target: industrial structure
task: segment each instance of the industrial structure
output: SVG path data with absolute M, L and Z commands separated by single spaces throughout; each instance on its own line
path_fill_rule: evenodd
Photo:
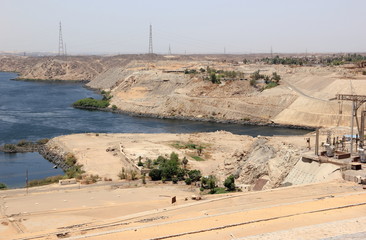
M 61 22 L 60 20 L 59 27 L 59 41 L 58 54 L 59 56 L 63 56 L 65 55 L 64 42 L 63 44 L 62 28 Z
M 153 47 L 152 32 L 152 26 L 150 23 L 149 41 L 149 49 L 148 53 L 151 54 L 153 54 Z

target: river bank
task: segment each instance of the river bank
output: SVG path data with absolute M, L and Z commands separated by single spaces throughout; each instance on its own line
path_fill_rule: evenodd
M 284 181 L 303 154 L 309 153 L 308 145 L 305 138 L 310 138 L 312 143 L 316 140 L 313 133 L 303 136 L 252 137 L 243 135 L 237 135 L 222 131 L 209 133 L 173 134 L 106 134 L 94 133 L 70 135 L 53 138 L 46 146 L 49 152 L 61 156 L 72 154 L 85 172 L 90 175 L 97 175 L 102 178 L 117 180 L 122 168 L 128 173 L 131 169 L 140 171 L 139 162 L 145 166 L 147 161 L 156 159 L 160 156 L 168 156 L 173 152 L 177 153 L 180 159 L 186 157 L 188 161 L 187 169 L 197 169 L 201 171 L 203 176 L 214 175 L 220 183 L 228 176 L 232 174 L 236 177 L 237 184 L 244 184 L 252 188 L 260 178 L 267 183 L 261 187 L 265 189 L 275 188 L 284 185 Z M 329 168 L 319 172 L 310 172 L 306 174 L 319 174 L 310 178 L 304 175 L 304 179 L 326 179 L 340 176 L 332 174 L 334 168 Z M 186 145 L 204 146 L 202 153 L 197 153 L 195 149 L 180 147 Z M 326 134 L 320 138 L 325 140 Z
M 40 139 L 78 133 L 92 132 L 107 133 L 175 133 L 204 132 L 210 132 L 221 130 L 232 132 L 238 134 L 254 136 L 260 135 L 264 136 L 271 135 L 292 135 L 307 134 L 308 130 L 281 128 L 276 128 L 265 126 L 258 126 L 197 121 L 164 119 L 117 114 L 111 112 L 87 111 L 73 108 L 72 103 L 82 98 L 101 98 L 98 93 L 85 88 L 82 83 L 54 82 L 48 82 L 12 81 L 17 75 L 13 73 L 0 73 L 0 101 L 2 105 L 0 109 L 0 145 L 9 144 L 16 144 L 23 140 L 35 142 Z M 29 180 L 38 179 L 54 175 L 62 174 L 61 168 L 53 169 L 54 164 L 47 161 L 36 152 L 28 153 L 5 154 L 1 152 L 0 162 L 1 166 L 0 182 L 4 182 L 10 187 L 23 187 L 27 167 L 33 174 L 29 176 Z M 37 171 L 34 167 L 44 170 Z
M 365 77 L 358 69 L 349 68 L 345 66 L 298 66 L 272 65 L 261 63 L 253 63 L 249 64 L 240 62 L 240 56 L 177 56 L 172 59 L 158 55 L 151 58 L 141 55 L 107 57 L 71 57 L 67 59 L 54 57 L 42 58 L 3 57 L 0 62 L 0 69 L 20 72 L 20 78 L 33 79 L 57 79 L 67 82 L 71 80 L 84 80 L 89 81 L 86 86 L 95 90 L 110 91 L 113 96 L 111 100 L 111 105 L 115 105 L 121 112 L 131 114 L 135 116 L 147 116 L 172 119 L 184 119 L 230 123 L 241 123 L 277 126 L 313 128 L 320 127 L 349 126 L 352 107 L 349 102 L 342 103 L 342 114 L 340 114 L 338 101 L 328 101 L 338 93 L 347 94 L 361 94 L 366 84 Z M 258 70 L 264 75 L 269 76 L 274 73 L 280 76 L 279 85 L 270 89 L 253 87 L 250 83 L 251 75 Z M 206 70 L 222 72 L 233 72 L 239 74 L 240 78 L 233 78 L 221 76 L 220 84 L 205 80 L 208 76 Z M 226 58 L 233 59 L 228 62 Z

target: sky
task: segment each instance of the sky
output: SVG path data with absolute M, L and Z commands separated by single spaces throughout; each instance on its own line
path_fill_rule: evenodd
M 149 48 L 149 24 L 153 29 L 153 48 L 155 53 L 167 54 L 170 46 L 172 54 L 217 53 L 237 54 L 250 53 L 269 53 L 272 49 L 274 53 L 328 52 L 332 53 L 347 52 L 366 52 L 366 0 L 195 0 L 53 0 L 0 0 L 0 51 L 17 52 L 58 52 L 59 40 L 59 24 L 61 20 L 63 38 L 68 54 L 102 54 L 147 53 Z

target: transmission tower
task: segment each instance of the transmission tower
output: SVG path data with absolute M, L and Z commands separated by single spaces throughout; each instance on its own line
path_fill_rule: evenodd
M 147 53 L 152 54 L 153 54 L 153 49 L 152 34 L 152 26 L 150 23 L 150 27 L 149 42 L 149 52 Z
M 171 55 L 172 54 L 171 51 L 171 47 L 169 43 L 169 49 L 168 54 Z
M 60 20 L 59 27 L 59 46 L 58 55 L 61 56 L 65 54 L 64 49 L 63 39 L 62 34 L 62 29 L 61 22 Z

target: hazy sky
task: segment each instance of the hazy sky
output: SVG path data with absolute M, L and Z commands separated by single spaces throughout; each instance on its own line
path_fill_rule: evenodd
M 225 48 L 227 53 L 241 53 L 270 52 L 271 45 L 274 52 L 313 52 L 366 52 L 366 0 L 360 0 L 214 0 L 66 0 L 0 0 L 0 51 L 27 51 L 58 52 L 59 21 L 62 21 L 63 37 L 69 54 L 85 53 L 144 53 L 148 52 L 149 24 L 153 25 L 153 45 L 155 53 L 167 53 L 170 45 L 173 53 L 223 53 Z

